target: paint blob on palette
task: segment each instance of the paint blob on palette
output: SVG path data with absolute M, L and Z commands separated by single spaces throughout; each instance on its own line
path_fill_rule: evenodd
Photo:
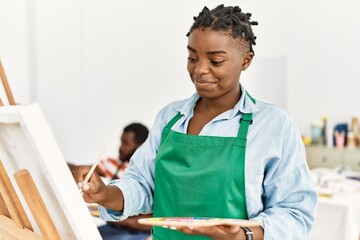
M 177 227 L 202 227 L 220 225 L 236 225 L 249 227 L 260 226 L 260 223 L 255 221 L 240 219 L 219 218 L 199 217 L 160 217 L 156 218 L 142 218 L 137 221 L 141 224 L 153 226 L 170 227 L 172 226 Z

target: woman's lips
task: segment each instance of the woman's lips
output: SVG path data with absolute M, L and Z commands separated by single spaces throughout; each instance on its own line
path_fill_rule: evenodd
M 197 84 L 204 85 L 217 83 L 214 81 L 210 81 L 204 80 L 198 79 L 200 80 L 195 80 L 195 83 Z

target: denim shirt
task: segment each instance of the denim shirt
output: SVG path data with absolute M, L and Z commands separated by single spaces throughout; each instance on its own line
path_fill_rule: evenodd
M 317 195 L 306 161 L 305 151 L 300 134 L 292 118 L 280 107 L 258 100 L 254 104 L 241 84 L 241 98 L 234 108 L 219 115 L 204 126 L 199 135 L 213 136 L 236 137 L 239 129 L 239 121 L 243 113 L 253 113 L 253 122 L 250 126 L 248 132 L 245 161 L 246 196 L 248 215 L 251 220 L 260 222 L 264 230 L 264 240 L 282 239 L 293 240 L 304 240 L 312 228 L 317 202 Z M 189 121 L 193 115 L 195 105 L 200 96 L 196 93 L 187 99 L 174 102 L 163 108 L 158 114 L 154 124 L 145 143 L 136 151 L 131 159 L 130 164 L 121 180 L 116 180 L 109 183 L 120 188 L 124 196 L 124 212 L 116 212 L 100 207 L 100 214 L 103 219 L 109 221 L 120 221 L 130 216 L 152 212 L 153 205 L 155 159 L 160 144 L 162 131 L 166 124 L 179 112 L 184 116 L 173 126 L 172 130 L 186 134 Z

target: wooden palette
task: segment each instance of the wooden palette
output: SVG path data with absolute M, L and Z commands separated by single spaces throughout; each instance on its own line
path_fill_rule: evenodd
M 250 227 L 260 226 L 260 223 L 255 221 L 240 219 L 217 218 L 199 217 L 160 217 L 156 218 L 142 218 L 137 221 L 141 224 L 153 226 L 170 227 L 202 227 L 220 225 L 236 225 Z

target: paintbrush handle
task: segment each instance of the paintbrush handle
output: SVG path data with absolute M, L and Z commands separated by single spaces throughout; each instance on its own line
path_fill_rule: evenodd
M 89 181 L 92 175 L 101 159 L 102 156 L 106 149 L 105 147 L 99 155 L 97 159 L 90 169 L 85 178 L 83 182 L 85 184 Z

